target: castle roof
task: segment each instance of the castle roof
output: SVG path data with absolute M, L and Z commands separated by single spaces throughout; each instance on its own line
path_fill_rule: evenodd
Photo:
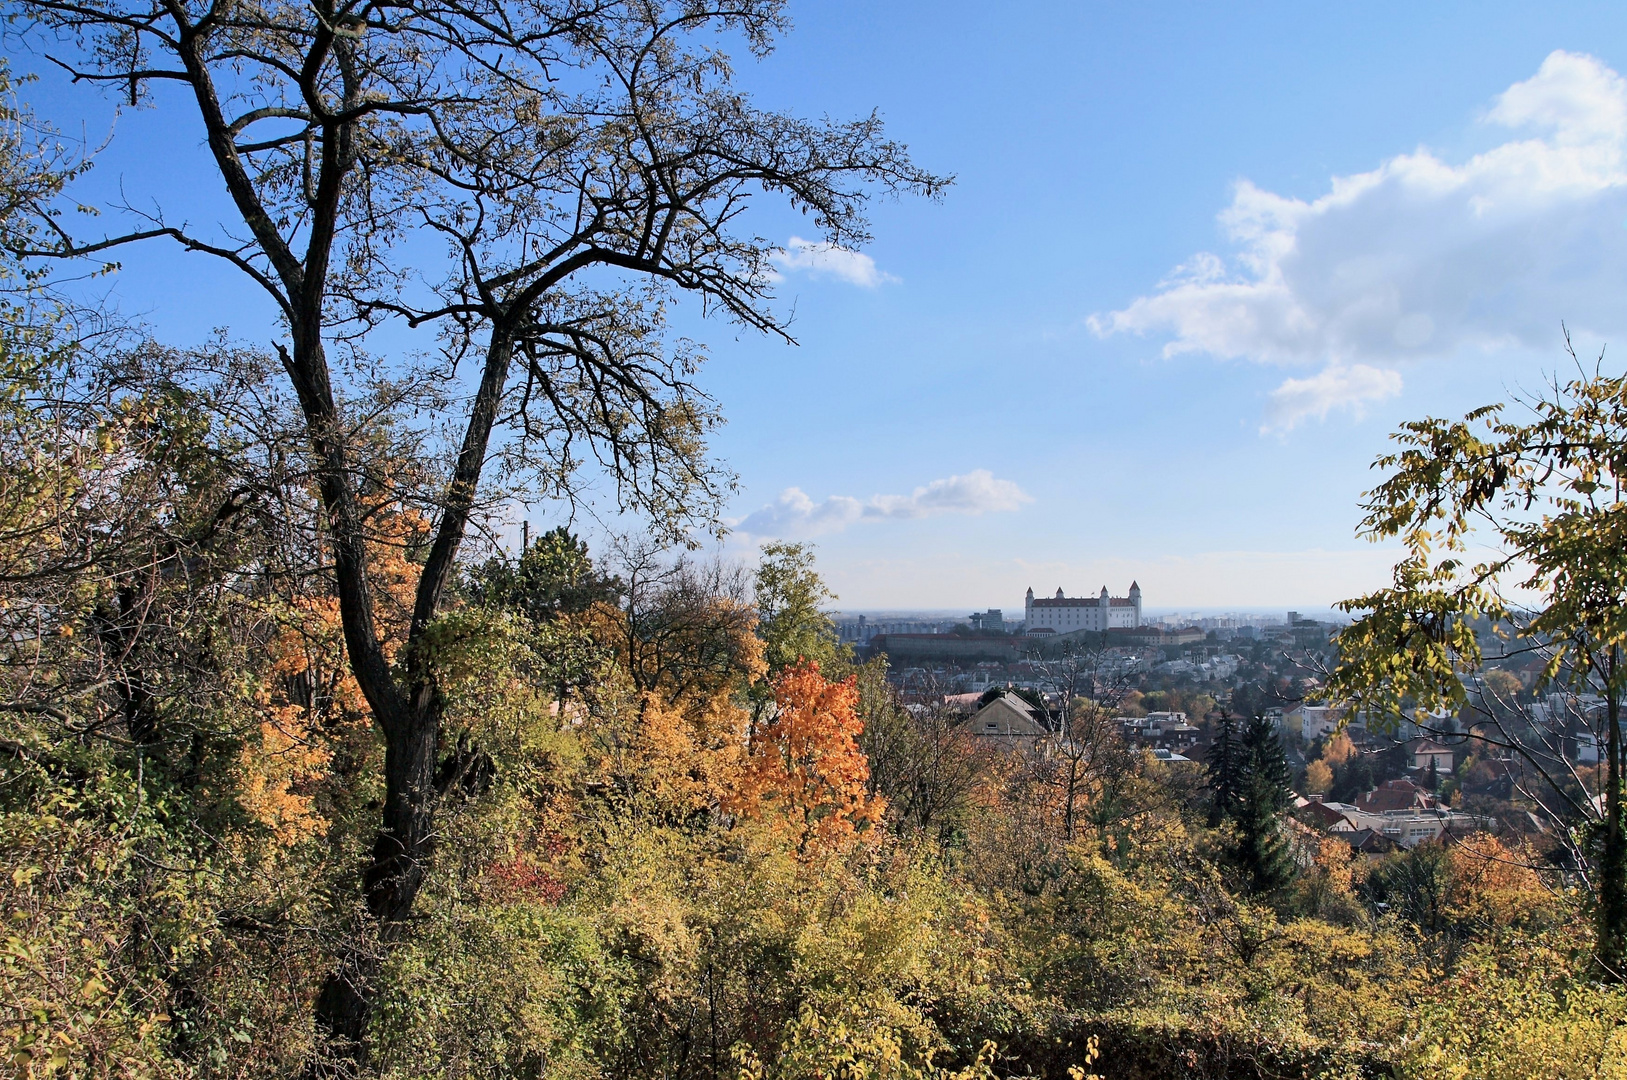
M 1100 606 L 1100 597 L 1051 598 L 1038 598 L 1033 601 L 1034 608 L 1064 608 L 1081 607 L 1096 608 Z M 1112 607 L 1134 607 L 1133 601 L 1126 598 L 1113 597 L 1108 600 Z
M 1098 594 L 1086 597 L 1067 597 L 1059 586 L 1052 598 L 1036 598 L 1031 587 L 1027 590 L 1026 602 L 1034 607 L 1045 608 L 1099 607 L 1105 597 L 1112 607 L 1133 607 L 1140 592 L 1139 585 L 1133 580 L 1127 597 L 1111 597 L 1105 585 Z

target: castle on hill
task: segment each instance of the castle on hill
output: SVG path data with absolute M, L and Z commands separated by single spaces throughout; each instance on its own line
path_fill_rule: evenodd
M 1027 590 L 1025 606 L 1025 625 L 1028 632 L 1049 630 L 1059 634 L 1080 631 L 1104 631 L 1110 629 L 1132 629 L 1141 626 L 1142 599 L 1138 583 L 1132 582 L 1126 597 L 1111 597 L 1105 585 L 1097 597 L 1068 598 L 1059 587 L 1054 597 L 1036 599 L 1032 587 Z

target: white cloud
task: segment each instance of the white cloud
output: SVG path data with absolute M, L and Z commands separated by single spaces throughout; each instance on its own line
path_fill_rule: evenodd
M 1331 365 L 1310 378 L 1285 380 L 1269 397 L 1267 421 L 1262 430 L 1288 431 L 1310 415 L 1322 420 L 1332 410 L 1341 409 L 1350 411 L 1358 417 L 1363 414 L 1365 403 L 1394 396 L 1401 392 L 1402 379 L 1398 372 L 1357 364 L 1351 366 Z
M 733 523 L 731 528 L 738 533 L 774 538 L 810 536 L 844 529 L 862 516 L 863 504 L 857 499 L 845 496 L 832 496 L 817 504 L 800 488 L 792 487 L 784 490 L 774 502 Z
M 1170 334 L 1165 356 L 1192 352 L 1283 365 L 1326 364 L 1321 376 L 1286 381 L 1271 398 L 1277 427 L 1344 403 L 1397 393 L 1400 376 L 1372 366 L 1508 347 L 1552 350 L 1561 323 L 1602 336 L 1623 326 L 1620 301 L 1627 279 L 1627 82 L 1593 57 L 1556 50 L 1531 79 L 1513 85 L 1496 99 L 1481 120 L 1511 133 L 1497 146 L 1454 166 L 1423 148 L 1391 158 L 1371 172 L 1334 178 L 1327 194 L 1308 202 L 1272 193 L 1242 180 L 1219 222 L 1236 249 L 1230 261 L 1201 252 L 1123 310 L 1090 317 L 1095 333 Z
M 1032 500 L 1015 482 L 995 478 L 990 471 L 981 469 L 935 481 L 915 489 L 910 495 L 877 495 L 865 502 L 849 496 L 833 495 L 818 503 L 797 487 L 785 489 L 774 502 L 731 524 L 735 532 L 755 537 L 772 538 L 805 537 L 842 530 L 861 520 L 911 519 L 950 514 L 977 516 L 985 513 L 1014 511 Z
M 873 288 L 881 284 L 899 281 L 896 277 L 878 270 L 872 257 L 863 253 L 840 247 L 828 242 L 813 242 L 792 235 L 786 248 L 770 256 L 771 260 L 780 271 L 804 271 L 821 276 L 828 275 L 865 288 Z
M 1024 503 L 1032 501 L 1015 482 L 997 479 L 987 470 L 975 470 L 970 473 L 937 480 L 915 489 L 910 496 L 888 495 L 874 496 L 865 509 L 865 517 L 894 518 L 918 518 L 950 513 L 976 515 L 991 512 L 1015 511 Z

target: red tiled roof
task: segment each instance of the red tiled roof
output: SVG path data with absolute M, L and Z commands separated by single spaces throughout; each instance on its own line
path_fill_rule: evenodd
M 1386 781 L 1373 791 L 1357 796 L 1356 805 L 1361 810 L 1372 813 L 1382 813 L 1387 811 L 1408 809 L 1420 805 L 1430 808 L 1434 803 L 1433 795 L 1406 778 Z
M 1322 802 L 1316 801 L 1311 801 L 1298 812 L 1303 816 L 1310 818 L 1325 829 L 1343 819 L 1343 814 Z

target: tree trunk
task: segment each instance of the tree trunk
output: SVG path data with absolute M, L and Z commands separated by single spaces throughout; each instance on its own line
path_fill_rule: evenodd
M 318 1058 L 312 1071 L 319 1076 L 344 1075 L 362 1047 L 376 992 L 375 983 L 383 957 L 383 948 L 399 937 L 425 876 L 434 846 L 435 779 L 439 737 L 439 710 L 432 706 L 392 718 L 387 728 L 385 771 L 386 793 L 380 828 L 364 878 L 366 905 L 377 935 L 373 941 L 354 942 L 343 948 L 338 968 L 329 974 L 316 1003 L 315 1018 L 319 1034 L 329 1040 L 329 1053 Z
M 433 852 L 441 705 L 434 681 L 412 648 L 433 619 L 465 532 L 513 354 L 508 333 L 494 332 L 437 533 L 421 576 L 406 648 L 406 685 L 396 682 L 376 634 L 363 531 L 355 511 L 342 442 L 316 440 L 318 454 L 327 466 L 321 487 L 336 547 L 335 569 L 349 662 L 385 740 L 385 797 L 380 826 L 362 884 L 375 935 L 370 943 L 356 942 L 342 949 L 339 966 L 328 977 L 316 1003 L 315 1018 L 319 1034 L 329 1040 L 329 1053 L 313 1060 L 314 1075 L 343 1075 L 359 1056 L 375 996 L 383 949 L 399 938 L 426 875 Z M 313 432 L 325 428 L 312 420 Z
M 1603 840 L 1598 873 L 1595 958 L 1601 977 L 1610 982 L 1620 982 L 1627 973 L 1623 966 L 1627 958 L 1627 836 L 1623 829 L 1623 747 L 1620 710 L 1620 690 L 1616 687 L 1614 662 L 1606 686 L 1607 741 Z

